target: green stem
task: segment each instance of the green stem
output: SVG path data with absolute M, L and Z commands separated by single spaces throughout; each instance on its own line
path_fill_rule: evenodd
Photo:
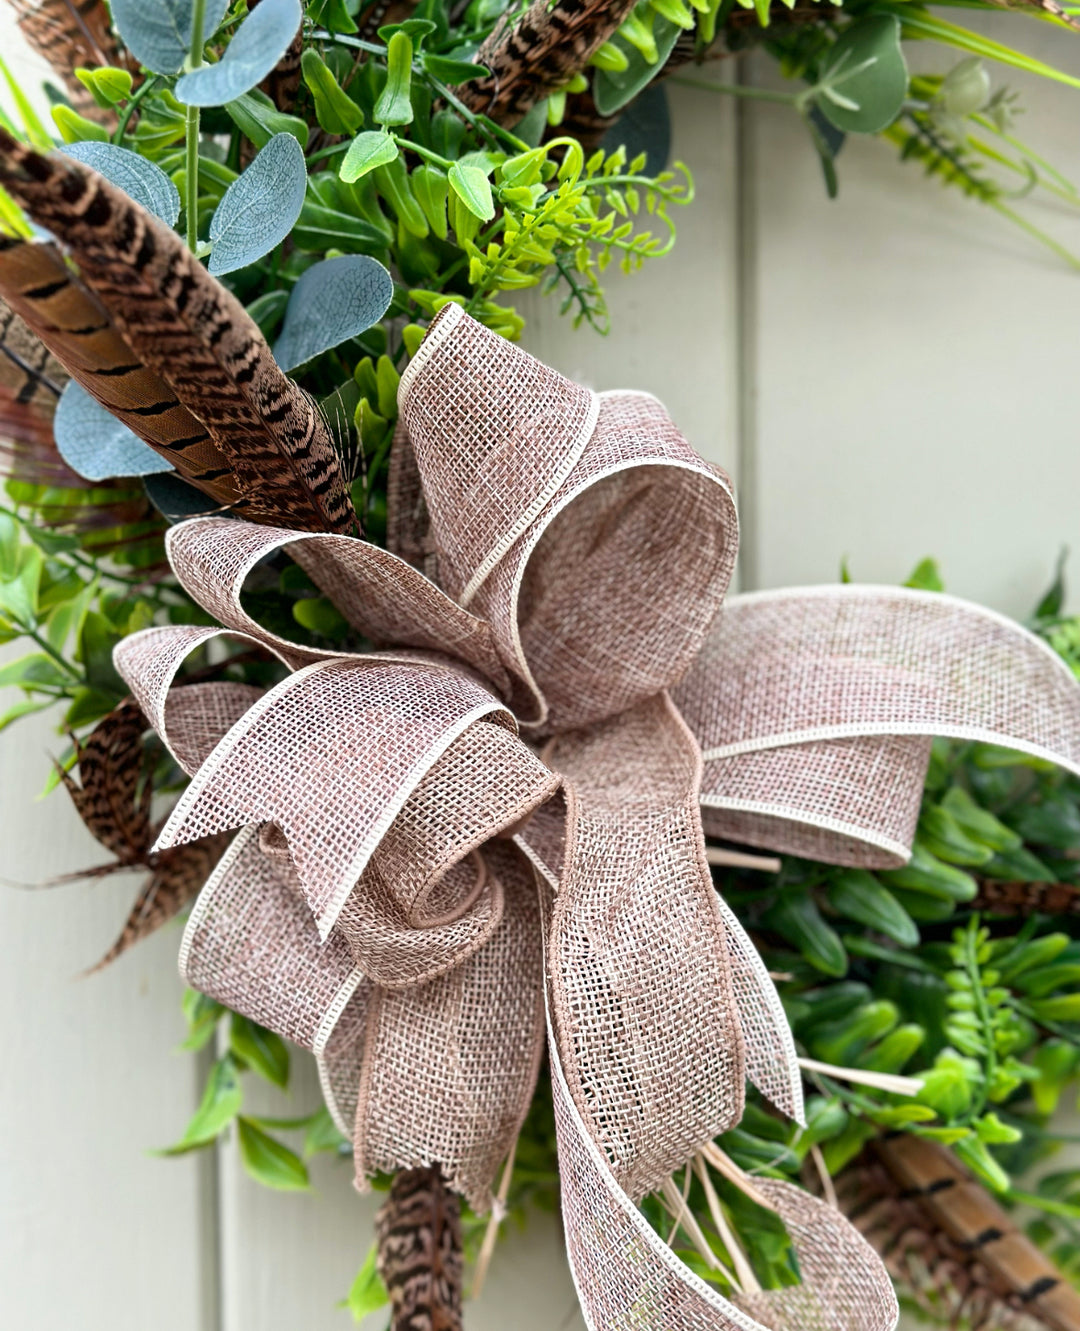
M 765 101 L 795 106 L 804 94 L 800 93 L 785 93 L 780 91 L 743 85 L 716 82 L 684 75 L 673 75 L 666 79 L 668 83 L 716 92 L 748 99 Z
M 417 143 L 397 134 L 390 135 L 397 145 L 404 150 L 413 152 L 422 159 L 447 171 L 454 163 L 450 160 L 428 149 Z
M 187 244 L 190 250 L 196 253 L 198 246 L 198 180 L 200 107 L 188 105 L 186 109 L 185 132 L 186 154 L 185 200 Z M 194 0 L 192 20 L 192 43 L 185 65 L 189 71 L 199 69 L 203 64 L 204 31 L 206 0 Z
M 113 142 L 118 145 L 122 145 L 130 121 L 139 104 L 150 92 L 154 90 L 160 81 L 160 76 L 156 75 L 146 78 L 128 101 L 119 121 L 117 129 L 113 137 Z
M 84 682 L 81 673 L 73 666 L 35 629 L 26 628 L 25 632 L 44 652 L 76 680 L 80 683 Z

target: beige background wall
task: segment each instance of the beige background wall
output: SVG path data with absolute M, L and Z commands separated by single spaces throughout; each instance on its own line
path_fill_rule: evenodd
M 675 89 L 676 151 L 697 174 L 698 201 L 680 213 L 677 254 L 630 280 L 611 279 L 615 333 L 605 342 L 558 319 L 552 308 L 530 298 L 530 348 L 595 387 L 636 386 L 658 393 L 697 448 L 732 471 L 741 495 L 744 588 L 833 579 L 845 553 L 860 580 L 899 581 L 923 554 L 938 555 L 951 590 L 1022 616 L 1043 588 L 1061 543 L 1080 551 L 1080 460 L 1074 442 L 1080 279 L 987 212 L 899 164 L 882 144 L 849 142 L 840 160 L 841 199 L 830 204 L 800 125 L 782 107 L 732 102 L 711 92 Z M 147 1152 L 177 1136 L 197 1100 L 201 1071 L 192 1057 L 171 1051 L 183 1034 L 174 961 L 178 932 L 169 930 L 89 981 L 75 978 L 113 939 L 135 886 L 115 881 L 38 893 L 0 890 L 5 959 L 0 977 L 0 1326 L 34 1331 L 342 1331 L 349 1319 L 333 1307 L 367 1250 L 372 1206 L 352 1193 L 346 1168 L 319 1161 L 310 1198 L 265 1193 L 241 1175 L 230 1148 L 166 1162 Z M 98 852 L 59 797 L 35 801 L 56 738 L 38 717 L 0 736 L 0 875 L 30 881 L 98 860 Z M 576 1331 L 581 1327 L 553 1222 L 539 1220 L 500 1248 L 486 1294 L 470 1318 L 471 1331 Z M 1080 93 L 994 72 L 1027 94 L 1023 133 L 1080 180 Z M 1050 29 L 1000 16 L 986 28 L 1080 74 L 1080 47 Z M 17 45 L 3 10 L 0 50 L 27 80 L 36 66 Z M 1080 220 L 1046 208 L 1042 219 L 1080 248 Z M 305 1068 L 292 1095 L 296 1113 L 315 1105 L 318 1093 Z

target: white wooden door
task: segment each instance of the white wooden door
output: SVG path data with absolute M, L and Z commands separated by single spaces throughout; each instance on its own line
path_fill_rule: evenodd
M 743 587 L 833 580 L 844 555 L 859 580 L 900 581 L 923 554 L 939 556 L 951 591 L 1023 615 L 1042 589 L 1061 543 L 1080 551 L 1080 457 L 1074 445 L 1074 339 L 1080 331 L 1080 280 L 994 216 L 901 165 L 878 143 L 849 142 L 841 158 L 841 199 L 829 203 L 800 125 L 781 108 L 674 88 L 675 152 L 695 170 L 697 202 L 680 212 L 676 255 L 629 279 L 611 276 L 612 336 L 571 328 L 531 296 L 529 348 L 594 387 L 634 386 L 658 393 L 698 449 L 730 470 L 741 494 Z M 151 1159 L 149 1149 L 175 1138 L 199 1095 L 196 1060 L 170 1051 L 183 1034 L 174 961 L 178 932 L 168 929 L 99 977 L 76 979 L 118 929 L 134 885 L 113 883 L 40 892 L 0 890 L 0 933 L 6 945 L 0 1026 L 0 1325 L 28 1331 L 342 1331 L 348 1316 L 334 1307 L 368 1247 L 373 1204 L 352 1192 L 346 1167 L 317 1162 L 312 1196 L 269 1195 L 243 1177 L 230 1147 L 177 1160 Z M 59 795 L 35 802 L 55 738 L 40 717 L 0 736 L 0 876 L 33 881 L 96 861 L 96 851 Z M 499 1248 L 486 1292 L 469 1319 L 472 1331 L 580 1331 L 554 1221 L 541 1218 Z M 1023 133 L 1080 179 L 1080 94 L 1009 74 L 1031 105 Z M 983 26 L 1080 75 L 1080 41 L 1003 14 Z M 297 1114 L 317 1103 L 315 1081 L 303 1067 L 292 1095 Z M 1046 220 L 1080 249 L 1080 223 L 1055 211 Z M 18 73 L 26 68 L 3 12 L 3 53 Z M 742 77 L 767 77 L 755 61 Z

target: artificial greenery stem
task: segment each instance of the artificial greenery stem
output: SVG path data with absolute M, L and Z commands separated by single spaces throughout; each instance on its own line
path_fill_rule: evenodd
M 186 165 L 185 192 L 186 236 L 188 247 L 195 253 L 198 248 L 198 180 L 200 107 L 188 104 L 186 108 L 185 125 Z M 204 31 L 206 0 L 194 0 L 192 19 L 192 40 L 185 67 L 190 72 L 203 66 Z

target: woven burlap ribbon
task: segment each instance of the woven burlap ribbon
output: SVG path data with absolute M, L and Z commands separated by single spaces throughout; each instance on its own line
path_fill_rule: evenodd
M 974 737 L 1026 750 L 1080 771 L 1080 692 L 1066 668 L 1035 637 L 987 612 L 942 596 L 880 588 L 830 587 L 723 599 L 736 555 L 737 519 L 728 480 L 691 450 L 657 401 L 640 393 L 590 394 L 449 306 L 441 312 L 403 378 L 391 477 L 388 551 L 348 537 L 277 530 L 219 518 L 196 519 L 171 529 L 168 555 L 180 582 L 223 628 L 154 628 L 123 641 L 115 660 L 149 719 L 192 779 L 159 838 L 162 848 L 226 829 L 241 829 L 196 903 L 182 944 L 181 971 L 193 986 L 316 1053 L 330 1112 L 354 1141 L 357 1176 L 438 1163 L 452 1186 L 481 1208 L 528 1109 L 548 1031 L 570 1263 L 590 1328 L 886 1331 L 896 1320 L 895 1298 L 879 1259 L 836 1211 L 785 1183 L 758 1183 L 793 1235 L 804 1280 L 795 1288 L 725 1300 L 678 1261 L 633 1204 L 741 1117 L 746 1077 L 786 1114 L 802 1117 L 801 1081 L 792 1038 L 765 966 L 710 882 L 701 827 L 731 839 L 845 864 L 897 865 L 909 854 L 933 734 Z M 281 551 L 298 563 L 372 648 L 352 654 L 303 647 L 264 628 L 241 603 L 247 575 Z M 267 693 L 224 682 L 173 687 L 183 659 L 222 632 L 279 657 L 291 672 Z

